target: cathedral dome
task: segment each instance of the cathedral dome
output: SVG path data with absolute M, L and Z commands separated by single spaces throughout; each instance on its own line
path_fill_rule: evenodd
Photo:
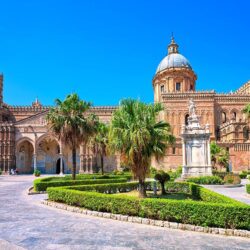
M 192 68 L 189 62 L 183 55 L 179 54 L 178 50 L 178 46 L 175 42 L 173 36 L 170 44 L 168 47 L 168 55 L 164 58 L 163 59 L 158 66 L 156 71 L 156 75 L 159 72 L 169 68 L 187 68 L 192 69 Z
M 189 62 L 183 55 L 175 53 L 173 53 L 171 54 L 166 56 L 160 63 L 157 68 L 156 73 L 157 73 L 166 69 L 171 68 L 188 68 L 192 69 L 192 68 Z

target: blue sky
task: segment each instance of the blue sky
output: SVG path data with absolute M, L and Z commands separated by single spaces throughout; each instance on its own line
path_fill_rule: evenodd
M 174 32 L 175 38 L 180 47 L 180 52 L 187 57 L 198 76 L 197 90 L 214 89 L 219 92 L 226 92 L 236 89 L 250 79 L 250 21 L 249 17 L 250 1 L 211 0 L 207 1 L 127 0 L 86 0 L 82 1 L 30 0 L 12 0 L 4 1 L 0 0 L 1 5 L 0 26 L 0 70 L 4 75 L 4 102 L 15 105 L 30 105 L 37 95 L 43 104 L 49 105 L 53 104 L 55 98 L 63 99 L 68 93 L 77 92 L 80 97 L 97 105 L 116 105 L 120 99 L 128 97 L 137 98 L 147 102 L 153 102 L 152 79 L 158 64 L 166 54 L 166 47 L 170 41 L 171 32 Z

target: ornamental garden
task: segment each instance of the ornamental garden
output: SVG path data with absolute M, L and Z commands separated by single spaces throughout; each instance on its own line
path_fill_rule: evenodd
M 165 172 L 154 168 L 151 164 L 152 157 L 159 159 L 163 156 L 167 147 L 175 142 L 175 138 L 171 133 L 171 125 L 158 119 L 160 113 L 163 109 L 160 103 L 146 104 L 136 100 L 128 99 L 121 101 L 119 108 L 115 111 L 109 125 L 102 123 L 92 114 L 85 116 L 89 104 L 79 99 L 76 94 L 71 94 L 63 101 L 58 101 L 57 105 L 48 112 L 47 119 L 51 132 L 71 148 L 73 164 L 72 175 L 68 175 L 56 177 L 38 178 L 34 181 L 34 187 L 33 192 L 48 192 L 48 201 L 69 205 L 88 210 L 135 217 L 166 222 L 172 222 L 204 227 L 212 227 L 232 230 L 237 229 L 250 230 L 250 206 L 241 202 L 222 195 L 208 189 L 201 185 L 224 185 L 232 188 L 240 184 L 242 179 L 248 178 L 250 173 L 244 172 L 238 174 L 230 173 L 228 152 L 214 143 L 210 143 L 210 153 L 211 161 L 220 165 L 220 171 L 213 170 L 212 175 L 181 178 L 183 170 L 181 166 L 174 171 Z M 102 158 L 109 154 L 119 154 L 122 162 L 122 170 L 104 174 L 103 163 L 99 173 L 93 174 L 76 174 L 76 148 L 83 142 L 94 146 Z M 250 185 L 246 185 L 246 193 L 250 193 Z M 34 175 L 39 176 L 39 171 L 35 171 Z

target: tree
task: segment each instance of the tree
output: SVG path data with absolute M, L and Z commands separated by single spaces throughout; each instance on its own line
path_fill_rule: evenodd
M 93 138 L 92 137 L 91 143 L 96 151 L 96 153 L 100 155 L 101 161 L 101 173 L 103 176 L 104 172 L 104 158 L 107 154 L 108 140 L 108 135 L 109 129 L 107 125 L 103 123 L 99 122 L 97 128 L 97 132 Z
M 229 163 L 229 155 L 228 151 L 224 148 L 219 146 L 216 142 L 212 142 L 210 146 L 211 157 L 211 161 L 213 161 L 215 165 L 217 162 L 219 165 L 227 168 Z
M 159 181 L 159 182 L 161 185 L 161 194 L 164 195 L 166 194 L 165 187 L 165 182 L 170 180 L 170 175 L 167 173 L 161 170 L 162 171 L 160 171 L 156 173 L 154 179 L 155 177 L 155 180 Z
M 135 178 L 138 178 L 139 182 L 139 197 L 146 197 L 145 180 L 147 174 L 148 174 L 152 156 L 155 156 L 156 160 L 163 156 L 168 145 L 169 144 L 174 142 L 174 137 L 170 132 L 170 125 L 163 121 L 157 121 L 157 118 L 160 112 L 164 110 L 160 103 L 152 104 L 146 104 L 137 100 L 130 99 L 126 99 L 121 101 L 119 108 L 114 113 L 110 124 L 109 143 L 111 150 L 119 152 L 127 164 L 130 166 Z
M 243 112 L 244 113 L 249 117 L 250 117 L 250 103 L 248 104 L 244 107 Z
M 64 144 L 69 146 L 72 151 L 72 179 L 76 179 L 76 151 L 82 143 L 87 143 L 90 137 L 94 135 L 96 131 L 97 118 L 93 113 L 85 117 L 85 112 L 90 111 L 91 103 L 80 100 L 79 96 L 75 93 L 67 96 L 64 101 L 57 99 L 55 101 L 55 107 L 51 107 L 46 117 L 50 130 L 54 133 L 56 137 L 64 143 Z

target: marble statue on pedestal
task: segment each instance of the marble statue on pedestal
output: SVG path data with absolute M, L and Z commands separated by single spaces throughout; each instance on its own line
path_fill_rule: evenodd
M 207 123 L 204 128 L 200 126 L 198 114 L 197 116 L 196 111 L 196 106 L 192 98 L 189 102 L 189 110 L 188 125 L 182 125 L 182 129 L 181 133 L 182 141 L 183 159 L 182 178 L 202 176 L 207 176 L 212 175 L 212 169 L 210 153 L 210 137 L 209 126 Z

